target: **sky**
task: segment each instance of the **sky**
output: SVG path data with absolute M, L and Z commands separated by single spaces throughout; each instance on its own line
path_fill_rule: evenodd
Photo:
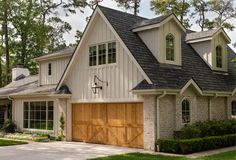
M 64 20 L 71 24 L 72 28 L 71 32 L 66 34 L 64 36 L 67 44 L 74 43 L 75 43 L 75 38 L 74 36 L 77 30 L 83 31 L 87 23 L 86 21 L 86 17 L 90 16 L 92 14 L 92 10 L 90 8 L 86 7 L 87 8 L 83 9 L 84 13 L 82 13 L 79 11 L 78 10 L 76 14 L 68 15 L 70 16 L 66 16 L 63 14 L 59 14 L 60 17 Z M 139 14 L 137 15 L 148 18 L 153 18 L 158 16 L 159 15 L 155 15 L 154 10 L 153 12 L 150 8 L 150 0 L 141 0 L 141 4 L 140 5 Z M 126 10 L 122 8 L 117 6 L 117 3 L 113 0 L 102 0 L 104 1 L 100 3 L 100 5 L 119 10 L 126 12 L 131 12 Z M 232 43 L 235 43 L 236 41 L 236 29 L 235 27 L 235 31 L 228 31 L 226 30 L 227 33 L 231 39 Z M 192 25 L 191 29 L 196 31 L 200 31 L 200 29 L 198 25 L 194 24 L 195 19 L 191 19 L 191 21 L 190 22 L 194 25 Z M 236 19 L 232 20 L 234 21 L 230 21 L 236 26 Z M 208 18 L 210 18 L 215 15 L 210 15 L 209 13 Z M 236 6 L 236 2 L 235 0 L 235 4 Z

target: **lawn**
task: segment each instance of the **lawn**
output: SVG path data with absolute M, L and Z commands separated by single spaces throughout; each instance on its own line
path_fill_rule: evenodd
M 0 147 L 3 146 L 7 146 L 16 145 L 27 144 L 27 142 L 21 141 L 5 140 L 1 139 L 0 140 Z
M 120 155 L 116 155 L 107 157 L 98 158 L 95 160 L 236 160 L 236 151 L 230 151 L 232 152 L 228 152 L 211 156 L 194 159 L 182 157 L 173 157 L 157 155 L 144 154 L 138 153 L 132 153 Z

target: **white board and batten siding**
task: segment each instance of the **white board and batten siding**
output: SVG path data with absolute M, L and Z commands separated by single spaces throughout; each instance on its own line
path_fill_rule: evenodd
M 67 65 L 69 61 L 70 57 L 66 57 L 62 58 L 53 60 L 40 62 L 40 85 L 58 84 L 56 83 L 58 83 Z M 51 68 L 52 66 L 51 72 L 52 70 L 52 75 L 48 75 L 48 64 L 51 63 Z
M 85 38 L 81 46 L 77 52 L 75 59 L 64 82 L 63 83 L 67 85 L 72 93 L 72 103 L 81 102 L 114 102 L 137 101 L 138 97 L 131 92 L 130 91 L 139 83 L 144 79 L 141 73 L 136 66 L 132 61 L 123 46 L 119 42 L 114 35 L 109 27 L 102 18 L 99 14 L 97 14 L 87 33 L 88 33 Z M 93 66 L 89 66 L 89 46 L 99 44 L 108 43 L 110 42 L 116 42 L 116 63 L 112 64 L 101 65 Z M 91 87 L 94 85 L 94 75 L 97 75 L 101 80 L 109 82 L 107 87 L 105 83 L 104 84 L 100 83 L 103 87 L 98 94 L 94 94 Z

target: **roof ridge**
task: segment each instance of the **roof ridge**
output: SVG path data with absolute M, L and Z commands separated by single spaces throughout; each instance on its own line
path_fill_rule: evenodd
M 138 18 L 142 18 L 148 20 L 149 20 L 149 18 L 137 15 L 135 15 L 131 13 L 126 12 L 115 9 L 110 8 L 105 6 L 99 5 L 98 4 L 98 8 L 102 8 L 111 10 L 125 14 L 127 14 L 131 16 L 137 17 Z

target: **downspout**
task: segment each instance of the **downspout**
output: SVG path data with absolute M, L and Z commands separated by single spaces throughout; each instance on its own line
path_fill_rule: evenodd
M 157 124 L 157 134 L 156 138 L 159 139 L 160 137 L 160 102 L 159 104 L 160 99 L 164 97 L 166 94 L 166 90 L 164 90 L 162 94 L 158 96 L 157 97 L 157 102 L 156 100 L 157 104 L 157 120 L 156 118 Z
M 218 97 L 218 96 L 217 92 L 213 97 L 209 98 L 208 107 L 208 119 L 211 120 L 212 120 L 212 114 L 211 116 L 212 106 L 212 100 L 213 100 Z

